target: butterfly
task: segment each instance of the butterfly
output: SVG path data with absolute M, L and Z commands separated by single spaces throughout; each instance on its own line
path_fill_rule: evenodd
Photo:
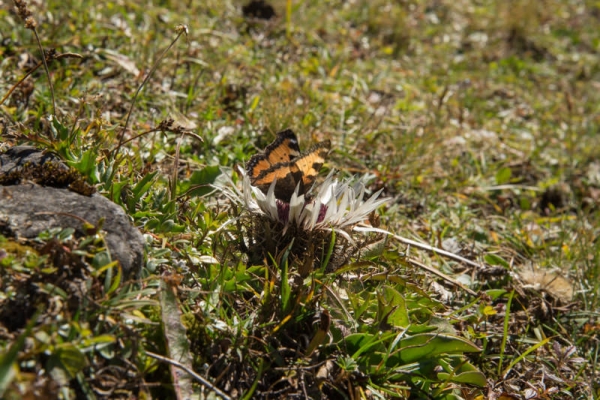
M 313 183 L 331 147 L 331 142 L 327 140 L 318 143 L 312 147 L 305 153 L 301 153 L 296 135 L 292 130 L 288 129 L 278 133 L 275 141 L 266 147 L 264 151 L 251 157 L 246 167 L 252 185 L 258 187 L 266 194 L 273 181 L 276 180 L 274 193 L 275 197 L 285 202 L 289 202 L 295 189 L 299 185 L 299 195 L 304 195 Z

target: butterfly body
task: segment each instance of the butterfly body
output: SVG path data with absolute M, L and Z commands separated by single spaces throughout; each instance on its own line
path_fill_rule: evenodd
M 263 153 L 256 154 L 248 162 L 246 168 L 252 184 L 267 193 L 272 182 L 276 180 L 275 189 L 275 197 L 288 203 L 295 189 L 299 185 L 299 195 L 305 194 L 313 183 L 331 147 L 329 140 L 317 143 L 306 152 L 301 154 L 297 138 L 293 131 L 288 129 L 278 133 L 275 141 L 265 148 Z

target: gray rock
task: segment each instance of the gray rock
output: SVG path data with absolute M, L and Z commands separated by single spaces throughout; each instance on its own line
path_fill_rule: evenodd
M 81 235 L 85 235 L 83 221 L 72 216 L 76 216 L 96 226 L 100 218 L 105 218 L 102 228 L 106 233 L 106 242 L 113 259 L 119 260 L 123 269 L 124 275 L 137 274 L 141 269 L 143 261 L 143 251 L 144 243 L 142 235 L 132 224 L 122 208 L 97 193 L 89 197 L 64 189 L 45 187 L 34 184 L 21 184 L 23 185 L 0 186 L 0 229 L 5 236 L 29 238 L 36 238 L 42 231 L 57 227 L 72 227 Z
M 36 147 L 23 145 L 21 146 L 15 146 L 0 155 L 0 174 L 4 174 L 9 173 L 28 164 L 35 166 L 41 166 L 47 162 L 61 162 L 60 158 L 56 155 L 50 152 L 44 152 L 35 148 Z M 64 169 L 68 169 L 67 165 L 63 165 Z
M 144 242 L 142 235 L 132 224 L 122 208 L 109 200 L 97 194 L 85 196 L 65 188 L 42 186 L 26 180 L 21 184 L 4 186 L 0 186 L 0 233 L 8 237 L 35 238 L 43 231 L 58 227 L 64 228 L 73 227 L 79 235 L 86 235 L 82 219 L 96 226 L 101 218 L 105 219 L 102 228 L 106 233 L 105 239 L 112 258 L 120 261 L 125 276 L 139 273 L 143 264 Z M 50 153 L 44 153 L 30 146 L 15 146 L 0 156 L 0 179 L 3 174 L 16 174 L 25 164 L 43 167 L 46 162 L 60 163 L 58 157 Z M 67 172 L 68 167 L 62 163 Z

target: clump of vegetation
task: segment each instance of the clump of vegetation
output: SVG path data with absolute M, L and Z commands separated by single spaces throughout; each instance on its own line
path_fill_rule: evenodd
M 332 3 L 261 2 L 152 5 L 62 2 L 35 9 L 19 0 L 14 10 L 0 10 L 0 92 L 2 148 L 25 143 L 57 154 L 68 167 L 64 177 L 75 177 L 122 207 L 147 238 L 147 256 L 139 280 L 127 281 L 106 251 L 101 229 L 77 239 L 67 227 L 28 242 L 0 239 L 0 395 L 10 399 L 44 394 L 56 398 L 206 397 L 237 398 L 474 398 L 593 398 L 600 389 L 597 360 L 600 226 L 600 156 L 597 142 L 599 91 L 597 6 L 583 2 L 431 2 L 405 3 L 380 0 Z M 331 140 L 333 149 L 324 168 L 336 174 L 321 178 L 312 195 L 319 203 L 293 198 L 285 205 L 250 186 L 245 176 L 232 173 L 288 126 L 294 128 L 303 143 Z M 319 220 L 322 207 L 316 203 L 359 212 Z M 335 183 L 340 190 L 326 200 L 319 192 Z M 27 174 L 27 179 L 47 176 L 44 168 Z M 4 184 L 20 183 L 17 175 L 2 178 Z
M 0 176 L 0 184 L 5 185 L 11 185 L 26 182 L 34 182 L 41 185 L 56 187 L 66 187 L 80 194 L 90 195 L 96 192 L 95 187 L 88 184 L 87 182 L 77 170 L 66 166 L 58 161 L 52 161 L 48 160 L 41 164 L 35 164 L 27 162 L 11 171 Z
M 144 348 L 149 348 L 139 327 L 151 322 L 143 313 L 156 309 L 156 301 L 151 299 L 156 291 L 152 289 L 135 288 L 129 283 L 123 284 L 121 270 L 117 262 L 111 260 L 101 233 L 75 240 L 73 229 L 56 229 L 40 236 L 37 242 L 22 244 L 0 236 L 2 248 L 0 278 L 2 294 L 0 301 L 0 320 L 2 324 L 2 340 L 6 345 L 1 364 L 3 399 L 17 399 L 31 397 L 70 398 L 100 395 L 107 397 L 126 397 L 139 396 L 146 392 L 145 379 L 156 367 L 144 353 Z

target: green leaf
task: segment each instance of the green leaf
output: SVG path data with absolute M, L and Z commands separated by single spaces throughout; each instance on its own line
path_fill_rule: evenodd
M 96 150 L 92 148 L 84 152 L 79 160 L 75 161 L 67 161 L 68 165 L 74 168 L 85 177 L 89 179 L 93 184 L 100 182 L 100 175 L 98 170 L 98 166 L 97 159 L 98 154 Z
M 182 224 L 178 224 L 172 219 L 168 219 L 164 221 L 161 224 L 155 228 L 158 232 L 165 233 L 167 232 L 172 233 L 179 233 L 183 232 L 187 229 L 186 225 Z
M 121 205 L 125 205 L 123 203 L 123 198 L 126 196 L 122 196 L 123 192 L 128 185 L 128 181 L 122 181 L 120 182 L 116 182 L 109 185 L 105 185 L 105 189 L 109 190 L 110 198 L 114 203 Z
M 532 208 L 531 200 L 525 197 L 521 197 L 519 200 L 519 207 L 523 210 L 531 210 Z
M 357 333 L 346 336 L 344 340 L 349 353 L 355 353 L 359 351 L 363 347 L 369 344 L 373 339 L 375 335 L 367 333 Z
M 336 242 L 336 235 L 335 230 L 332 229 L 330 243 L 324 260 L 321 266 L 321 271 L 325 271 L 334 250 L 334 246 Z
M 445 334 L 426 333 L 408 337 L 401 340 L 398 347 L 399 351 L 391 357 L 388 362 L 390 366 L 407 364 L 438 356 L 445 354 L 460 354 L 468 352 L 480 352 L 481 350 L 473 343 L 465 339 L 456 336 Z
M 60 231 L 60 232 L 56 234 L 56 238 L 62 242 L 71 239 L 75 232 L 75 229 L 73 228 L 65 228 Z
M 282 257 L 280 265 L 281 269 L 281 299 L 282 313 L 287 314 L 291 309 L 291 289 L 288 278 L 288 265 L 289 256 L 291 249 L 293 245 L 294 240 L 293 238 L 289 245 Z
M 64 300 L 68 300 L 69 296 L 66 291 L 59 287 L 51 283 L 46 283 L 39 286 L 39 290 L 44 293 L 45 293 L 52 295 L 59 296 Z
M 120 284 L 122 280 L 122 269 L 120 264 L 117 264 L 116 269 L 117 267 L 117 273 L 112 282 L 110 286 L 106 292 L 106 295 L 109 295 L 116 291 Z
M 509 182 L 513 173 L 509 167 L 504 167 L 499 170 L 496 174 L 496 181 L 498 185 L 504 184 Z
M 112 335 L 106 334 L 102 334 L 100 335 L 85 339 L 82 343 L 85 347 L 82 351 L 85 352 L 93 349 L 97 350 L 113 343 L 116 342 L 116 338 Z
M 129 199 L 128 204 L 128 208 L 131 214 L 135 211 L 135 204 L 140 201 L 143 195 L 145 195 L 155 182 L 155 178 L 159 171 L 155 171 L 146 175 L 133 187 L 132 191 L 133 198 Z
M 493 301 L 499 298 L 505 294 L 508 293 L 507 290 L 503 289 L 492 289 L 485 291 L 485 293 L 490 296 L 491 300 Z
M 503 266 L 503 267 L 508 269 L 509 267 L 509 263 L 499 256 L 495 254 L 486 254 L 484 257 L 484 261 L 490 265 L 498 265 Z
M 97 270 L 103 267 L 112 262 L 111 259 L 110 255 L 108 251 L 102 251 L 95 254 L 92 260 L 92 266 Z
M 17 363 L 18 359 L 18 353 L 25 347 L 25 339 L 30 336 L 32 329 L 36 324 L 41 312 L 41 308 L 40 307 L 28 322 L 22 334 L 18 336 L 17 340 L 9 347 L 7 351 L 0 355 L 0 399 L 4 394 L 4 393 L 19 371 Z
M 474 366 L 462 357 L 456 357 L 447 357 L 442 359 L 438 359 L 439 365 L 444 369 L 437 374 L 438 379 L 449 382 L 462 383 L 466 383 L 482 387 L 487 385 L 485 374 L 484 375 Z
M 50 128 L 53 134 L 54 138 L 58 139 L 59 144 L 67 145 L 67 141 L 69 134 L 69 129 L 64 125 L 54 116 L 51 121 Z M 64 155 L 64 151 L 60 153 Z
M 504 359 L 504 353 L 506 348 L 506 344 L 508 339 L 509 333 L 510 313 L 512 301 L 515 294 L 514 288 L 510 293 L 508 297 L 504 319 L 503 334 L 501 343 L 500 348 L 500 356 L 498 364 L 497 363 L 498 369 L 498 376 L 500 374 Z
M 544 346 L 554 338 L 548 337 L 550 338 L 546 338 L 541 341 L 530 347 L 524 352 L 513 360 L 509 365 L 502 373 L 503 380 L 504 378 L 505 380 L 508 373 L 509 373 L 512 368 L 529 354 L 539 348 Z
M 380 297 L 380 303 L 384 302 L 386 306 L 384 308 L 385 315 L 387 315 L 387 323 L 393 326 L 398 327 L 407 328 L 410 324 L 406 302 L 403 296 L 397 291 L 391 287 L 387 286 L 383 288 L 383 293 Z
M 445 381 L 449 381 L 457 383 L 464 383 L 473 385 L 481 387 L 485 387 L 487 383 L 486 378 L 484 374 L 478 371 L 468 371 L 458 374 L 451 375 L 451 374 L 444 372 L 438 373 L 438 379 Z
M 65 343 L 56 347 L 56 348 L 48 360 L 47 365 L 47 369 L 54 378 L 60 381 L 64 379 L 73 379 L 79 371 L 81 371 L 85 366 L 87 361 L 84 354 L 74 345 L 70 343 Z
M 154 179 L 158 173 L 158 171 L 156 171 L 148 174 L 138 182 L 132 190 L 133 194 L 138 201 L 144 193 L 145 194 L 153 184 Z
M 180 186 L 180 192 L 185 193 L 191 196 L 204 196 L 216 190 L 211 186 L 219 175 L 221 175 L 221 171 L 219 166 L 208 166 L 200 170 L 195 171 L 192 175 L 189 180 L 182 182 Z
M 395 332 L 386 332 L 388 333 L 375 335 L 366 333 L 358 333 L 349 335 L 345 339 L 346 344 L 348 349 L 348 353 L 352 353 L 352 358 L 357 359 L 362 354 L 369 351 L 373 352 L 377 346 L 379 353 L 385 352 L 385 348 L 381 343 L 397 335 Z M 382 355 L 380 354 L 376 356 L 381 359 Z

